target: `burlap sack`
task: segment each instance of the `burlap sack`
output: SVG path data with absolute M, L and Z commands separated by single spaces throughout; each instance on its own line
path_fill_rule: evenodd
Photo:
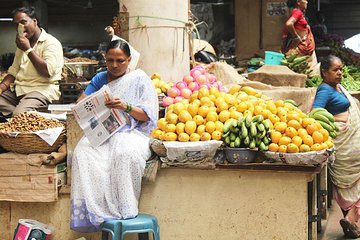
M 278 100 L 292 99 L 299 105 L 299 109 L 303 111 L 304 113 L 308 113 L 311 109 L 314 98 L 316 92 L 316 88 L 304 88 L 284 86 L 280 87 L 276 87 L 257 82 L 247 81 L 239 85 L 244 86 L 250 86 L 257 90 L 271 99 L 275 101 Z
M 248 74 L 248 78 L 249 80 L 261 82 L 267 84 L 274 86 L 286 86 L 301 87 L 305 87 L 305 84 L 307 77 L 305 74 L 299 74 L 294 72 L 287 67 L 286 66 L 278 65 L 265 65 L 253 72 Z
M 247 80 L 246 79 L 246 78 L 239 74 L 238 73 L 235 68 L 225 62 L 216 62 L 209 64 L 205 67 L 209 73 L 212 73 L 216 75 L 217 81 L 220 81 L 226 86 L 236 83 L 241 83 Z

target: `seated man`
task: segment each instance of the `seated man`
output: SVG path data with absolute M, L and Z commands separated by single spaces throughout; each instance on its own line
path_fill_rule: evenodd
M 13 21 L 18 31 L 16 38 L 16 43 L 17 47 L 14 60 L 12 66 L 9 68 L 8 73 L 0 84 L 0 112 L 5 116 L 15 115 L 22 112 L 36 110 L 40 107 L 45 107 L 54 100 L 58 100 L 60 95 L 59 84 L 58 82 L 61 78 L 61 74 L 64 60 L 63 57 L 62 45 L 56 38 L 47 33 L 41 27 L 35 12 L 34 8 L 18 8 L 13 11 Z

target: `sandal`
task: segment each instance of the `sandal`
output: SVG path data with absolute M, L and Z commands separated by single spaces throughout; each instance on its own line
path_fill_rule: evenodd
M 355 224 L 350 223 L 349 221 L 345 219 L 341 219 L 340 221 L 340 225 L 342 226 L 344 233 L 345 236 L 353 239 L 360 238 L 360 232 L 358 228 Z

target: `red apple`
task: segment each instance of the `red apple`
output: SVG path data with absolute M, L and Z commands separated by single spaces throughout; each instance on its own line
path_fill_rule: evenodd
M 167 95 L 173 98 L 174 98 L 180 95 L 180 90 L 174 86 L 175 87 L 170 88 L 167 92 Z
M 174 98 L 167 96 L 163 98 L 162 101 L 163 106 L 167 107 L 168 106 L 174 103 Z

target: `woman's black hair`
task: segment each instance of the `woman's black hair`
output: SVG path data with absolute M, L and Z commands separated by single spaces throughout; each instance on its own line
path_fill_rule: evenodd
M 290 8 L 295 8 L 297 5 L 298 0 L 287 0 L 287 7 Z
M 110 42 L 106 50 L 106 53 L 111 49 L 119 48 L 120 49 L 124 52 L 127 57 L 129 57 L 131 56 L 130 49 L 128 43 L 120 39 L 116 40 L 114 40 Z
M 321 61 L 320 68 L 321 77 L 324 78 L 323 73 L 324 70 L 325 72 L 329 70 L 332 65 L 335 61 L 340 61 L 342 60 L 338 57 L 333 55 L 329 55 L 327 56 Z
M 38 28 L 39 27 L 41 27 L 41 25 L 36 13 L 35 8 L 36 7 L 22 7 L 18 8 L 12 11 L 13 18 L 18 12 L 24 13 L 30 17 L 32 19 L 36 19 L 37 21 Z

